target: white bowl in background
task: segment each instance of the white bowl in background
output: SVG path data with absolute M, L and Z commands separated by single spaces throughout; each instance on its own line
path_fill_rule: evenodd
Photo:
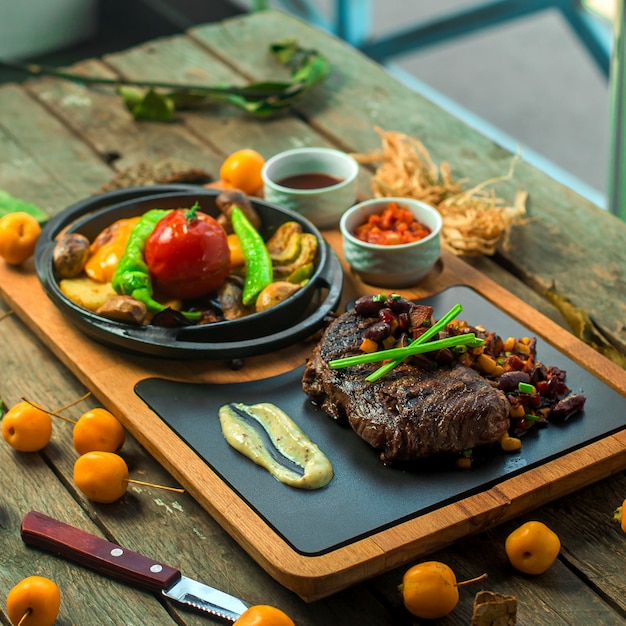
M 265 200 L 298 213 L 321 229 L 336 228 L 344 211 L 353 205 L 357 198 L 357 181 L 359 166 L 356 160 L 348 154 L 339 150 L 323 147 L 303 147 L 280 152 L 267 160 L 262 170 Z M 286 179 L 301 175 L 310 176 L 330 176 L 335 178 L 336 182 L 327 186 L 319 186 L 307 188 L 297 188 L 280 183 Z

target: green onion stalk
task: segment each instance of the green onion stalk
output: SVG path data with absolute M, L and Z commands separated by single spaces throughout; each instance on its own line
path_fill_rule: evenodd
M 435 351 L 441 349 L 463 346 L 475 348 L 484 345 L 484 340 L 477 337 L 473 332 L 432 341 L 428 341 L 446 327 L 462 310 L 462 305 L 456 304 L 447 313 L 425 332 L 407 346 L 400 348 L 392 348 L 385 350 L 332 360 L 328 364 L 331 369 L 339 369 L 369 363 L 388 361 L 365 378 L 366 382 L 374 382 L 395 368 L 407 358 L 414 355 Z

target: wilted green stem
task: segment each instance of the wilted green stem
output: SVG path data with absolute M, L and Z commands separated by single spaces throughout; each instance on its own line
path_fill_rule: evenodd
M 106 85 L 115 87 L 136 120 L 171 121 L 176 111 L 198 105 L 207 98 L 233 105 L 258 117 L 268 117 L 292 105 L 314 86 L 326 78 L 329 72 L 329 62 L 316 51 L 300 48 L 294 39 L 285 39 L 271 44 L 269 50 L 276 62 L 291 69 L 291 81 L 260 81 L 244 86 L 217 85 L 213 86 L 173 83 L 162 81 L 131 80 L 86 76 L 36 64 L 23 64 L 0 60 L 0 66 L 25 73 L 34 77 L 48 76 L 86 85 Z

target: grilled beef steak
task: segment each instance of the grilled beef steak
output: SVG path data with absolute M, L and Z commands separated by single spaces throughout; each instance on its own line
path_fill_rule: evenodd
M 381 453 L 381 459 L 388 463 L 416 460 L 441 454 L 455 453 L 496 442 L 509 428 L 509 403 L 504 393 L 493 386 L 473 369 L 459 364 L 444 367 L 424 368 L 408 361 L 400 365 L 376 382 L 366 382 L 364 378 L 380 364 L 362 365 L 341 369 L 330 369 L 327 361 L 359 353 L 363 336 L 372 321 L 349 310 L 330 324 L 306 366 L 302 381 L 304 392 L 329 415 L 338 420 L 347 419 L 353 430 Z

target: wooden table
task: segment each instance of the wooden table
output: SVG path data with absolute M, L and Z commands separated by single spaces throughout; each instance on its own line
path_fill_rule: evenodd
M 323 51 L 333 65 L 332 75 L 289 114 L 262 123 L 221 105 L 181 114 L 175 124 L 135 123 L 113 92 L 50 79 L 0 86 L 0 188 L 36 204 L 52 216 L 79 199 L 93 194 L 120 170 L 137 163 L 175 157 L 216 174 L 225 154 L 249 145 L 266 155 L 301 145 L 329 145 L 361 153 L 381 147 L 375 127 L 403 132 L 423 140 L 436 162 L 449 161 L 456 176 L 476 183 L 508 172 L 511 155 L 411 91 L 347 46 L 279 13 L 269 12 L 194 29 L 186 34 L 80 64 L 79 71 L 130 78 L 240 84 L 275 75 L 275 66 L 265 53 L 269 44 L 288 35 Z M 53 440 L 41 454 L 19 454 L 2 444 L 0 580 L 5 591 L 29 574 L 41 574 L 59 581 L 64 596 L 58 624 L 207 624 L 213 620 L 160 603 L 155 597 L 116 583 L 57 558 L 26 548 L 18 535 L 24 513 L 36 509 L 176 566 L 187 574 L 254 603 L 275 604 L 290 614 L 298 625 L 354 623 L 375 625 L 420 623 L 404 611 L 397 589 L 407 564 L 403 563 L 317 601 L 306 602 L 272 578 L 207 512 L 202 490 L 179 494 L 132 486 L 124 498 L 111 506 L 90 504 L 73 486 L 72 471 L 74 456 L 69 425 L 55 423 Z M 486 572 L 489 579 L 471 590 L 463 589 L 459 606 L 442 624 L 469 624 L 475 592 L 480 588 L 518 596 L 518 624 L 623 624 L 626 620 L 624 561 L 626 538 L 611 515 L 626 495 L 623 430 L 596 449 L 598 466 L 542 486 L 536 494 L 537 509 L 526 499 L 508 515 L 486 521 L 448 547 L 434 543 L 429 557 L 452 565 L 460 580 Z M 544 332 L 567 351 L 571 351 L 623 394 L 623 370 L 575 340 L 561 315 L 544 296 L 551 285 L 590 315 L 597 327 L 618 350 L 626 354 L 626 225 L 522 162 L 502 189 L 511 198 L 519 187 L 530 192 L 529 223 L 514 230 L 511 247 L 492 258 L 461 260 L 445 253 L 442 271 L 408 294 L 419 295 L 435 288 L 449 274 L 481 284 L 507 311 L 537 311 L 545 317 Z M 22 288 L 38 284 L 28 263 L 22 270 L 0 273 L 1 312 L 16 310 L 0 322 L 3 361 L 0 392 L 5 407 L 25 396 L 53 409 L 72 401 L 90 389 L 95 395 L 67 412 L 77 418 L 88 407 L 106 404 L 133 430 L 122 450 L 133 475 L 155 483 L 175 485 L 184 478 L 178 468 L 192 458 L 162 459 L 155 433 L 144 432 L 126 415 L 134 406 L 121 406 L 107 396 L 104 381 L 124 383 L 119 374 L 130 362 L 141 371 L 165 374 L 180 366 L 122 355 L 91 343 L 88 352 L 75 347 L 75 334 L 42 294 L 22 296 Z M 558 533 L 563 545 L 559 560 L 545 575 L 531 579 L 508 568 L 503 546 L 508 533 L 526 519 L 542 519 Z M 245 378 L 278 366 L 282 358 L 299 364 L 310 347 L 301 346 L 264 360 L 252 359 L 242 371 Z M 190 380 L 227 380 L 234 375 L 215 364 L 179 364 Z M 345 300 L 366 288 L 346 270 Z M 363 170 L 360 193 L 368 196 L 371 171 Z M 337 233 L 327 232 L 328 241 L 337 246 Z

